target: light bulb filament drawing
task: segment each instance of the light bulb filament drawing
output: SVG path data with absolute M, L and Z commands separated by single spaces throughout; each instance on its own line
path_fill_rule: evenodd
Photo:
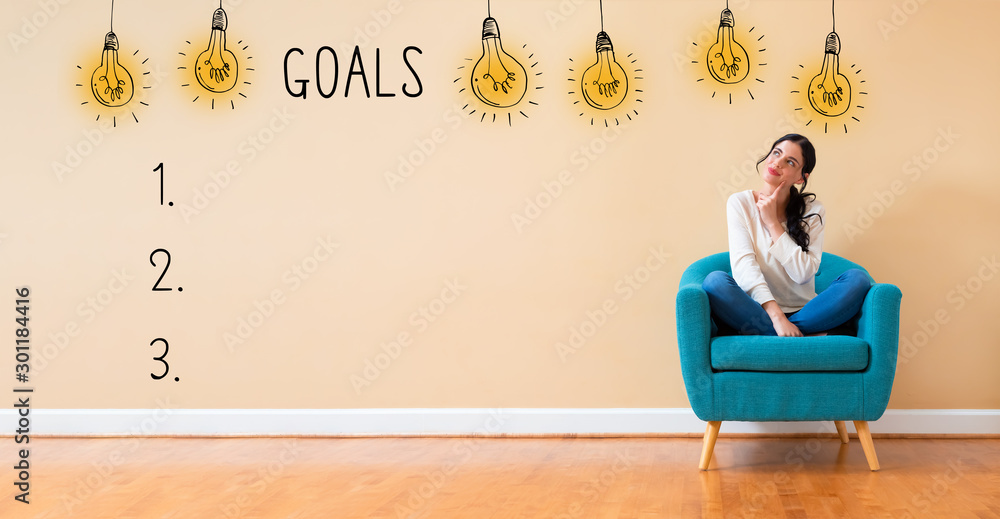
M 228 25 L 228 19 L 224 10 L 220 7 L 213 12 L 212 28 L 207 49 L 198 55 L 196 60 L 195 69 L 198 82 L 206 89 L 212 92 L 219 93 L 225 92 L 235 87 L 238 77 L 238 66 L 236 56 L 226 48 L 226 32 Z
M 603 110 L 608 110 L 616 107 L 624 101 L 628 93 L 628 76 L 624 69 L 615 59 L 613 45 L 607 33 L 602 30 L 598 33 L 596 46 L 597 60 L 584 73 L 581 81 L 583 94 L 586 101 L 592 107 Z
M 616 79 L 611 64 L 614 60 L 609 57 L 607 52 L 599 55 L 599 62 L 593 66 L 599 69 L 598 77 L 592 81 L 592 85 L 597 85 L 599 95 L 605 97 L 611 97 L 618 93 L 618 88 L 621 82 L 620 80 Z
M 523 66 L 514 58 L 504 51 L 500 37 L 498 25 L 494 18 L 488 17 L 484 20 L 482 43 L 483 54 L 473 68 L 471 82 L 472 90 L 478 99 L 489 106 L 499 108 L 507 108 L 518 104 L 527 92 L 527 75 Z
M 824 54 L 822 64 L 818 74 L 812 75 L 792 75 L 792 79 L 800 82 L 800 86 L 790 92 L 801 101 L 803 90 L 813 111 L 830 119 L 849 116 L 852 121 L 861 122 L 859 110 L 865 109 L 864 104 L 853 104 L 868 94 L 865 87 L 866 81 L 862 75 L 862 69 L 853 64 L 846 68 L 845 72 L 850 73 L 859 88 L 855 91 L 846 75 L 842 74 L 840 66 L 841 40 L 836 31 L 836 2 L 832 0 L 833 27 L 824 40 Z M 832 120 L 826 119 L 823 123 L 824 133 L 829 132 Z M 848 123 L 845 119 L 843 125 L 844 133 L 848 133 Z M 799 67 L 804 73 L 808 68 L 801 63 Z M 809 127 L 814 121 L 810 118 L 804 125 Z M 795 109 L 796 111 L 805 110 L 805 104 Z
M 539 105 L 530 93 L 543 89 L 528 73 L 536 77 L 543 73 L 532 71 L 538 64 L 526 43 L 517 48 L 513 55 L 504 49 L 497 21 L 491 14 L 489 1 L 487 4 L 487 15 L 482 25 L 481 51 L 464 59 L 466 63 L 458 67 L 462 74 L 453 81 L 459 86 L 458 92 L 469 97 L 462 110 L 469 115 L 479 114 L 479 122 L 494 122 L 506 120 L 508 126 L 512 126 L 514 116 L 518 114 L 529 119 L 530 107 Z
M 95 109 L 97 122 L 104 116 L 110 116 L 112 127 L 118 127 L 118 117 L 127 113 L 137 124 L 139 120 L 135 112 L 124 107 L 134 101 L 143 106 L 150 106 L 144 101 L 143 90 L 152 88 L 143 81 L 149 73 L 143 67 L 149 59 L 136 58 L 140 50 L 136 50 L 130 55 L 122 51 L 119 40 L 114 30 L 114 2 L 111 1 L 111 21 L 109 31 L 105 34 L 100 63 L 91 73 L 91 64 L 77 64 L 76 69 L 80 71 L 75 86 L 81 89 L 84 98 L 80 105 L 89 105 Z M 132 74 L 124 65 L 139 73 L 134 80 Z M 91 103 L 92 98 L 98 103 Z
M 243 85 L 251 85 L 250 79 L 255 71 L 253 64 L 253 56 L 247 53 L 248 46 L 240 38 L 228 39 L 228 17 L 220 0 L 218 8 L 213 11 L 211 29 L 207 42 L 197 39 L 185 41 L 192 47 L 179 52 L 181 63 L 177 68 L 182 71 L 183 80 L 181 87 L 192 87 L 196 91 L 192 103 L 202 99 L 209 103 L 212 110 L 226 105 L 235 110 L 237 98 L 247 98 Z M 190 75 L 193 71 L 196 81 L 192 81 Z M 192 55 L 196 56 L 192 66 Z
M 491 40 L 488 44 L 491 47 L 488 52 L 484 54 L 484 59 L 488 60 L 486 67 L 486 71 L 482 78 L 484 80 L 490 80 L 486 82 L 487 89 L 491 80 L 494 93 L 500 90 L 505 94 L 508 94 L 515 88 L 510 84 L 517 81 L 515 73 L 507 70 L 504 66 L 501 60 L 492 58 L 499 53 L 493 46 L 497 44 Z
M 699 76 L 696 81 L 708 87 L 712 100 L 717 98 L 728 101 L 729 106 L 734 104 L 734 95 L 741 95 L 745 92 L 750 101 L 756 100 L 752 88 L 757 83 L 765 83 L 766 72 L 768 63 L 765 57 L 766 47 L 762 41 L 766 37 L 752 25 L 745 31 L 737 31 L 734 13 L 730 9 L 727 3 L 718 18 L 718 28 L 714 40 L 708 32 L 691 43 L 689 55 L 693 58 L 691 62 L 696 68 Z M 712 26 L 712 21 L 706 21 L 706 25 Z
M 91 79 L 93 93 L 96 99 L 102 104 L 109 107 L 119 107 L 129 103 L 134 93 L 134 84 L 130 73 L 119 63 L 118 56 L 119 42 L 113 31 L 106 34 L 101 64 L 94 72 Z
M 640 114 L 636 108 L 644 101 L 640 98 L 642 92 L 643 70 L 636 65 L 637 60 L 632 53 L 616 54 L 611 38 L 605 30 L 604 7 L 602 1 L 598 3 L 600 11 L 600 29 L 597 35 L 596 44 L 581 62 L 588 64 L 581 75 L 574 66 L 570 66 L 568 79 L 570 86 L 569 94 L 573 99 L 573 105 L 579 105 L 579 116 L 589 120 L 591 126 L 598 125 L 602 120 L 605 127 L 621 125 L 625 119 L 633 120 L 632 116 Z M 575 65 L 576 61 L 570 57 L 570 63 Z
M 834 117 L 844 114 L 850 107 L 852 91 L 849 81 L 839 70 L 839 55 L 841 47 L 840 39 L 836 32 L 832 32 L 827 36 L 824 59 L 821 71 L 810 82 L 808 91 L 810 103 L 817 112 L 825 116 Z
M 746 79 L 750 71 L 750 62 L 748 54 L 744 48 L 736 39 L 734 35 L 735 20 L 732 12 L 727 7 L 721 14 L 716 43 L 710 47 L 707 56 L 708 67 L 711 74 L 718 82 L 729 84 L 738 83 Z

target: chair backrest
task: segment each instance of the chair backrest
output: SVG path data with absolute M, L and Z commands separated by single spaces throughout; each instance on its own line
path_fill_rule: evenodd
M 816 275 L 816 291 L 820 292 L 824 290 L 838 277 L 844 272 L 851 269 L 859 269 L 867 273 L 866 269 L 855 263 L 831 253 L 823 252 L 820 267 Z M 699 282 L 704 280 L 708 273 L 718 270 L 731 273 L 731 269 L 728 252 L 722 252 L 705 257 L 691 265 L 689 269 L 700 274 Z

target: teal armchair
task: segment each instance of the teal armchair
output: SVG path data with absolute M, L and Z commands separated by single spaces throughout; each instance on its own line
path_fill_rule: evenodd
M 682 275 L 676 301 L 676 317 L 681 368 L 686 389 L 693 411 L 702 420 L 708 422 L 699 467 L 707 471 L 722 421 L 834 421 L 842 442 L 849 442 L 844 420 L 853 420 L 871 470 L 879 470 L 879 465 L 867 423 L 881 418 L 887 406 L 895 373 L 898 345 L 901 292 L 895 285 L 874 283 L 851 327 L 857 335 L 832 335 L 816 337 L 714 336 L 707 293 L 701 287 L 708 273 L 718 270 L 731 272 L 728 253 L 720 253 L 695 261 Z M 836 255 L 824 252 L 816 279 L 816 291 L 822 291 L 845 270 L 862 267 Z

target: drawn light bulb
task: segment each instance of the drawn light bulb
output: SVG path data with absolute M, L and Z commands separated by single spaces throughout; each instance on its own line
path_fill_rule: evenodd
M 488 16 L 483 23 L 482 56 L 473 68 L 471 83 L 473 91 L 480 100 L 490 106 L 500 108 L 506 108 L 516 105 L 524 96 L 527 91 L 527 75 L 523 66 L 503 50 L 497 23 L 494 18 Z
M 731 11 L 727 8 L 722 11 L 717 36 L 717 41 L 708 51 L 707 60 L 709 71 L 717 81 L 727 84 L 733 84 L 741 82 L 748 76 L 750 69 L 749 57 L 743 46 L 737 42 L 734 36 L 734 17 Z
M 841 42 L 836 32 L 831 32 L 826 39 L 825 54 L 821 72 L 810 81 L 808 93 L 811 106 L 820 114 L 831 117 L 836 117 L 845 113 L 851 107 L 851 87 L 847 78 L 839 72 L 839 55 L 841 48 Z
M 227 15 L 221 7 L 214 11 L 212 23 L 212 28 L 208 48 L 198 56 L 195 66 L 196 77 L 201 85 L 210 92 L 221 93 L 234 88 L 237 83 L 238 73 L 237 61 L 235 55 L 226 48 L 226 31 L 228 24 Z
M 597 58 L 596 63 L 590 66 L 584 73 L 582 79 L 582 88 L 584 97 L 588 104 L 595 108 L 605 110 L 614 108 L 624 101 L 628 93 L 628 79 L 627 74 L 615 58 L 612 42 L 606 32 L 600 31 L 597 37 L 596 48 Z
M 109 107 L 119 107 L 129 103 L 134 93 L 134 84 L 130 73 L 119 63 L 118 56 L 119 42 L 113 31 L 106 34 L 101 64 L 93 73 L 91 83 L 95 98 L 102 104 Z

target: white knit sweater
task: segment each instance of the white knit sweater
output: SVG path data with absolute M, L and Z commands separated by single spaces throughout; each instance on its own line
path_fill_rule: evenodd
M 774 299 L 784 313 L 796 312 L 815 296 L 815 276 L 821 261 L 823 242 L 823 219 L 826 213 L 823 207 L 817 200 L 807 205 L 806 214 L 814 213 L 820 216 L 806 219 L 810 238 L 809 251 L 805 253 L 786 232 L 771 245 L 771 235 L 764 226 L 756 206 L 753 191 L 749 190 L 730 195 L 727 204 L 727 214 L 730 258 L 733 277 L 741 288 L 760 305 Z M 788 229 L 783 221 L 782 227 Z

